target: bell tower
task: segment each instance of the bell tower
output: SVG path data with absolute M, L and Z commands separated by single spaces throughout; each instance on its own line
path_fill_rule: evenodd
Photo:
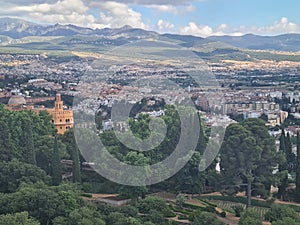
M 63 101 L 61 99 L 61 95 L 60 94 L 56 94 L 55 106 L 55 110 L 59 111 L 63 110 Z

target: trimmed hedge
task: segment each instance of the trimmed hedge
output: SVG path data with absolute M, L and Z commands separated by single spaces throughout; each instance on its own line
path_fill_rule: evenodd
M 206 206 L 207 207 L 199 206 L 187 203 L 184 203 L 183 206 L 184 207 L 196 210 L 208 212 L 215 213 L 215 207 L 210 205 Z
M 245 204 L 247 203 L 247 199 L 244 197 L 226 196 L 207 196 L 203 197 L 199 197 L 199 199 L 203 199 L 214 200 L 224 201 L 240 203 Z M 261 207 L 270 208 L 272 204 L 271 202 L 263 201 L 252 199 L 251 202 L 252 205 L 255 206 Z
M 217 204 L 211 202 L 205 199 L 198 199 L 199 201 L 211 206 L 216 207 L 217 207 Z
M 180 220 L 189 220 L 189 216 L 183 215 L 179 215 L 178 218 Z
M 88 193 L 81 193 L 80 196 L 90 198 L 92 198 L 92 194 Z
M 247 203 L 247 199 L 244 197 L 237 196 L 239 197 L 231 196 L 205 196 L 201 197 L 197 197 L 202 201 L 208 201 L 205 199 L 211 200 L 215 200 L 231 202 L 246 204 Z M 251 205 L 254 206 L 266 208 L 271 208 L 272 205 L 277 203 L 274 203 L 274 201 L 263 201 L 252 199 L 251 201 Z M 288 206 L 292 208 L 297 212 L 300 212 L 300 206 L 292 205 L 287 202 L 286 206 Z

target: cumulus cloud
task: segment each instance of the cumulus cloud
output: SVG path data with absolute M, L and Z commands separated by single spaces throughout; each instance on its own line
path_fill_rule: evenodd
M 91 15 L 87 14 L 89 9 L 82 0 L 61 0 L 63 1 L 58 1 L 52 4 L 50 3 L 34 4 L 26 6 L 14 6 L 7 9 L 10 13 L 17 15 L 24 15 L 28 18 L 32 20 L 37 20 L 41 22 L 52 23 L 70 23 L 78 25 L 83 25 L 90 24 L 95 22 L 95 18 Z
M 266 34 L 270 34 L 289 33 L 293 33 L 300 32 L 300 27 L 299 25 L 289 21 L 289 19 L 285 17 L 282 17 L 279 21 L 275 21 L 271 26 L 258 27 L 257 29 L 253 29 L 254 33 L 256 31 L 259 33 Z
M 100 24 L 104 24 L 109 27 L 118 27 L 126 25 L 132 25 L 130 26 L 146 29 L 147 27 L 142 21 L 142 15 L 139 13 L 128 7 L 126 4 L 109 1 L 102 4 L 101 5 L 102 12 L 100 13 L 100 17 L 98 21 Z
M 28 6 L 17 6 L 12 8 L 11 10 L 14 11 L 27 12 L 31 12 L 53 14 L 62 14 L 66 15 L 70 14 L 74 12 L 81 13 L 86 13 L 88 9 L 88 7 L 84 4 L 82 0 L 65 0 L 61 1 L 58 1 L 52 4 L 46 3 L 39 4 L 35 4 Z
M 203 25 L 199 25 L 194 22 L 189 22 L 189 24 L 181 29 L 180 28 L 180 33 L 186 35 L 192 35 L 204 37 L 211 36 L 213 33 L 213 29 L 210 27 L 206 25 L 202 26 Z
M 148 5 L 185 5 L 189 4 L 193 2 L 200 2 L 205 0 L 159 0 L 113 0 L 116 2 L 126 4 Z M 15 5 L 29 5 L 39 3 L 45 3 L 52 4 L 56 2 L 56 0 L 15 0 L 13 1 Z M 105 0 L 84 0 L 84 3 L 88 4 L 86 5 L 91 5 L 95 3 L 103 3 L 108 2 Z M 8 2 L 9 1 L 4 0 L 4 1 Z
M 161 19 L 157 22 L 157 26 L 158 30 L 163 32 L 168 31 L 173 28 L 174 28 L 174 24 L 171 23 L 167 21 Z
M 98 16 L 90 13 L 90 6 L 87 6 L 92 2 L 87 2 L 84 0 L 57 0 L 54 2 L 17 6 L 10 5 L 4 10 L 0 10 L 2 15 L 6 15 L 7 12 L 10 15 L 24 16 L 28 19 L 48 23 L 60 23 L 65 24 L 70 23 L 82 26 L 88 26 L 94 28 L 113 27 L 120 27 L 125 25 L 129 25 L 140 28 L 148 28 L 142 21 L 142 15 L 131 8 L 126 4 L 112 1 L 100 2 L 97 3 L 99 14 Z
M 222 24 L 215 28 L 211 27 L 207 25 L 200 25 L 194 22 L 191 22 L 186 26 L 179 29 L 179 33 L 187 35 L 193 35 L 202 37 L 223 35 L 240 36 L 249 33 L 257 34 L 262 35 L 276 35 L 286 33 L 300 33 L 300 25 L 289 21 L 287 17 L 283 17 L 279 20 L 274 22 L 272 25 L 259 27 L 253 26 L 240 26 L 236 28 L 232 28 L 226 24 Z
M 175 6 L 173 5 L 165 5 L 159 4 L 161 5 L 155 4 L 147 6 L 148 8 L 153 9 L 159 12 L 166 13 L 164 12 L 171 13 L 177 15 L 181 15 L 186 13 L 195 11 L 196 10 L 195 6 L 191 5 L 192 4 L 186 5 Z
M 176 7 L 172 5 L 151 5 L 147 7 L 150 8 L 151 8 L 161 12 L 177 13 L 178 12 Z

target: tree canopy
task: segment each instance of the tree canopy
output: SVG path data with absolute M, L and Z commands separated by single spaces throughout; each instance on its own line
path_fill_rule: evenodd
M 250 198 L 252 191 L 263 196 L 267 196 L 269 190 L 274 178 L 272 171 L 273 172 L 278 162 L 278 158 L 275 147 L 275 140 L 269 135 L 268 130 L 263 121 L 259 119 L 248 119 L 242 122 L 229 125 L 226 130 L 223 144 L 222 144 L 220 153 L 221 163 L 220 161 L 221 170 L 221 174 L 223 177 L 223 184 L 225 189 L 232 194 L 240 190 L 243 186 L 247 186 L 248 206 L 250 206 Z

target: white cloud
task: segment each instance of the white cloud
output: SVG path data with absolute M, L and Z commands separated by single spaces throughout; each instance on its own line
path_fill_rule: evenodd
M 163 32 L 168 31 L 173 28 L 174 28 L 174 24 L 171 23 L 167 21 L 161 19 L 157 22 L 157 26 L 158 30 Z
M 186 35 L 192 35 L 204 37 L 211 36 L 213 33 L 213 29 L 210 27 L 206 25 L 202 26 L 197 24 L 194 22 L 189 22 L 188 26 L 184 27 L 181 30 L 180 28 L 180 33 Z
M 193 12 L 197 9 L 196 8 L 194 5 L 190 4 L 191 5 L 185 6 L 185 12 Z
M 179 33 L 187 35 L 193 35 L 202 37 L 223 35 L 240 36 L 249 33 L 257 34 L 262 35 L 276 35 L 286 33 L 300 33 L 300 25 L 289 21 L 287 17 L 282 17 L 279 21 L 275 21 L 272 25 L 260 27 L 252 26 L 246 26 L 244 25 L 237 28 L 232 28 L 228 26 L 230 25 L 224 24 L 220 24 L 217 28 L 213 28 L 207 25 L 200 25 L 194 22 L 189 22 L 189 24 L 183 28 L 179 29 Z
M 198 2 L 205 1 L 205 0 L 159 0 L 113 0 L 116 2 L 124 4 L 146 5 L 186 5 L 190 4 L 194 2 Z M 26 6 L 34 4 L 43 3 L 52 4 L 56 2 L 58 0 L 14 0 L 10 2 L 13 2 L 15 6 L 16 5 L 21 5 Z M 104 3 L 108 1 L 106 0 L 83 0 L 84 4 L 89 6 L 94 5 L 100 3 Z M 2 6 L 9 3 L 10 1 L 4 0 L 1 0 Z
M 196 7 L 190 4 L 191 5 L 178 5 L 180 6 L 174 5 L 176 6 L 169 4 L 171 5 L 153 4 L 155 5 L 151 5 L 147 6 L 148 8 L 156 10 L 162 13 L 171 13 L 177 15 L 182 15 L 187 13 L 192 12 L 196 10 Z
M 101 8 L 102 12 L 100 14 L 99 23 L 107 25 L 109 27 L 120 27 L 125 25 L 129 25 L 131 26 L 145 29 L 147 26 L 143 23 L 141 14 L 128 7 L 126 4 L 109 1 L 102 4 L 101 3 Z
M 161 12 L 167 12 L 177 14 L 178 12 L 176 7 L 172 5 L 155 5 L 157 4 L 148 6 L 148 8 L 151 8 Z
M 66 15 L 74 13 L 72 12 L 82 13 L 86 13 L 88 9 L 88 7 L 84 4 L 82 0 L 65 0 L 61 1 L 57 1 L 56 3 L 52 4 L 47 3 L 39 4 L 35 4 L 28 6 L 17 6 L 11 9 L 13 10 L 23 12 L 29 12 L 42 13 L 51 14 L 49 13 L 56 14 L 61 14 Z
M 84 4 L 82 0 L 59 0 L 56 2 L 51 4 L 51 3 L 34 4 L 25 6 L 12 6 L 6 9 L 9 12 L 13 15 L 24 16 L 29 19 L 49 23 L 70 23 L 78 25 L 84 25 L 95 22 L 95 18 L 91 15 L 88 14 L 89 8 Z
M 88 26 L 94 28 L 113 27 L 111 28 L 120 27 L 126 25 L 130 25 L 134 27 L 143 28 L 148 28 L 142 21 L 142 15 L 126 5 L 122 3 L 110 1 L 102 2 L 98 2 L 96 10 L 101 11 L 99 17 L 97 18 L 89 12 L 90 8 L 85 0 L 56 0 L 56 2 L 50 3 L 35 4 L 19 6 L 14 6 L 10 5 L 8 8 L 0 10 L 0 14 L 6 15 L 5 11 L 11 15 L 23 16 L 31 20 L 49 23 L 58 23 L 65 24 L 69 23 L 82 26 Z
M 257 31 L 257 33 L 266 34 L 270 34 L 289 33 L 293 33 L 300 32 L 300 27 L 299 25 L 289 21 L 288 18 L 284 17 L 282 17 L 279 21 L 275 21 L 271 26 L 260 27 L 256 29 L 253 30 L 254 32 Z

